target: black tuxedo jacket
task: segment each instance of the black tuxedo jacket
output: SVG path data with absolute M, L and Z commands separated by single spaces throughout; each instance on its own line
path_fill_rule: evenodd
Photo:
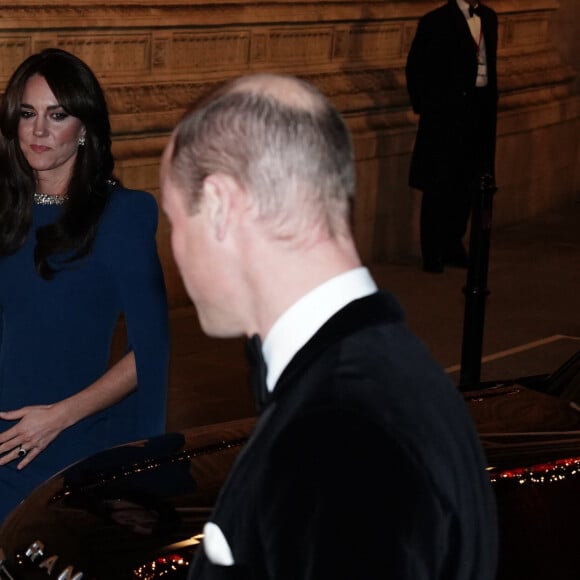
M 418 130 L 411 163 L 409 182 L 411 186 L 425 191 L 451 182 L 458 170 L 470 164 L 474 143 L 473 131 L 478 130 L 475 145 L 484 152 L 482 167 L 473 167 L 472 172 L 480 169 L 494 174 L 498 90 L 497 83 L 497 50 L 498 28 L 497 14 L 490 8 L 480 3 L 481 24 L 486 48 L 488 85 L 484 92 L 485 110 L 474 110 L 481 107 L 482 99 L 474 99 L 477 71 L 477 45 L 472 36 L 465 18 L 454 0 L 449 0 L 446 4 L 428 13 L 419 20 L 417 31 L 408 55 L 406 67 L 407 87 L 414 112 L 420 115 Z M 475 129 L 474 119 L 483 130 Z
M 420 342 L 405 326 L 398 303 L 388 293 L 380 293 L 353 302 L 331 318 L 294 358 L 284 372 L 247 445 L 234 466 L 218 500 L 211 521 L 221 529 L 235 559 L 232 566 L 214 565 L 203 551 L 199 551 L 189 578 L 227 578 L 293 580 L 375 578 L 405 580 L 492 580 L 496 563 L 496 531 L 495 506 L 479 443 L 462 397 Z

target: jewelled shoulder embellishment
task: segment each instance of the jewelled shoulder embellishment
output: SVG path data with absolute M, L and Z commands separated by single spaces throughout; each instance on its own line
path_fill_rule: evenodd
M 67 200 L 69 196 L 63 195 L 54 195 L 39 193 L 34 193 L 34 203 L 37 205 L 60 205 L 64 204 Z

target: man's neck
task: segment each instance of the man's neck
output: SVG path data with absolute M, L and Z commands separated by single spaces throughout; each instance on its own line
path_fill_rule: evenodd
M 275 320 L 295 302 L 315 288 L 336 276 L 360 266 L 361 264 L 352 239 L 350 237 L 343 239 L 334 239 L 320 242 L 304 251 L 281 251 L 277 253 L 257 253 L 253 258 L 256 266 L 252 280 L 252 295 L 260 298 L 256 310 L 257 315 L 255 331 L 263 337 L 267 334 Z

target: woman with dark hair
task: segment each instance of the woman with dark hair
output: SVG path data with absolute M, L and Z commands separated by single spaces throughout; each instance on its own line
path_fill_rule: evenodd
M 168 354 L 168 330 L 165 288 L 155 241 L 158 213 L 156 200 L 146 192 L 125 189 L 114 179 L 108 111 L 102 89 L 89 67 L 74 55 L 58 49 L 47 49 L 26 59 L 11 76 L 0 107 L 0 521 L 38 483 L 70 463 L 103 448 L 160 433 L 164 431 Z M 124 357 L 109 366 L 111 342 L 121 314 L 126 322 L 128 344 Z

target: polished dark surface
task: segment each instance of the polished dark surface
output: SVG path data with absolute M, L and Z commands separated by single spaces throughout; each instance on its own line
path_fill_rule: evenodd
M 7 518 L 0 531 L 0 546 L 6 560 L 5 565 L 14 578 L 35 580 L 45 578 L 82 579 L 181 578 L 198 546 L 203 526 L 209 515 L 218 492 L 234 459 L 247 439 L 254 422 L 250 419 L 190 430 L 185 433 L 174 433 L 125 446 L 117 447 L 74 465 L 39 488 Z

